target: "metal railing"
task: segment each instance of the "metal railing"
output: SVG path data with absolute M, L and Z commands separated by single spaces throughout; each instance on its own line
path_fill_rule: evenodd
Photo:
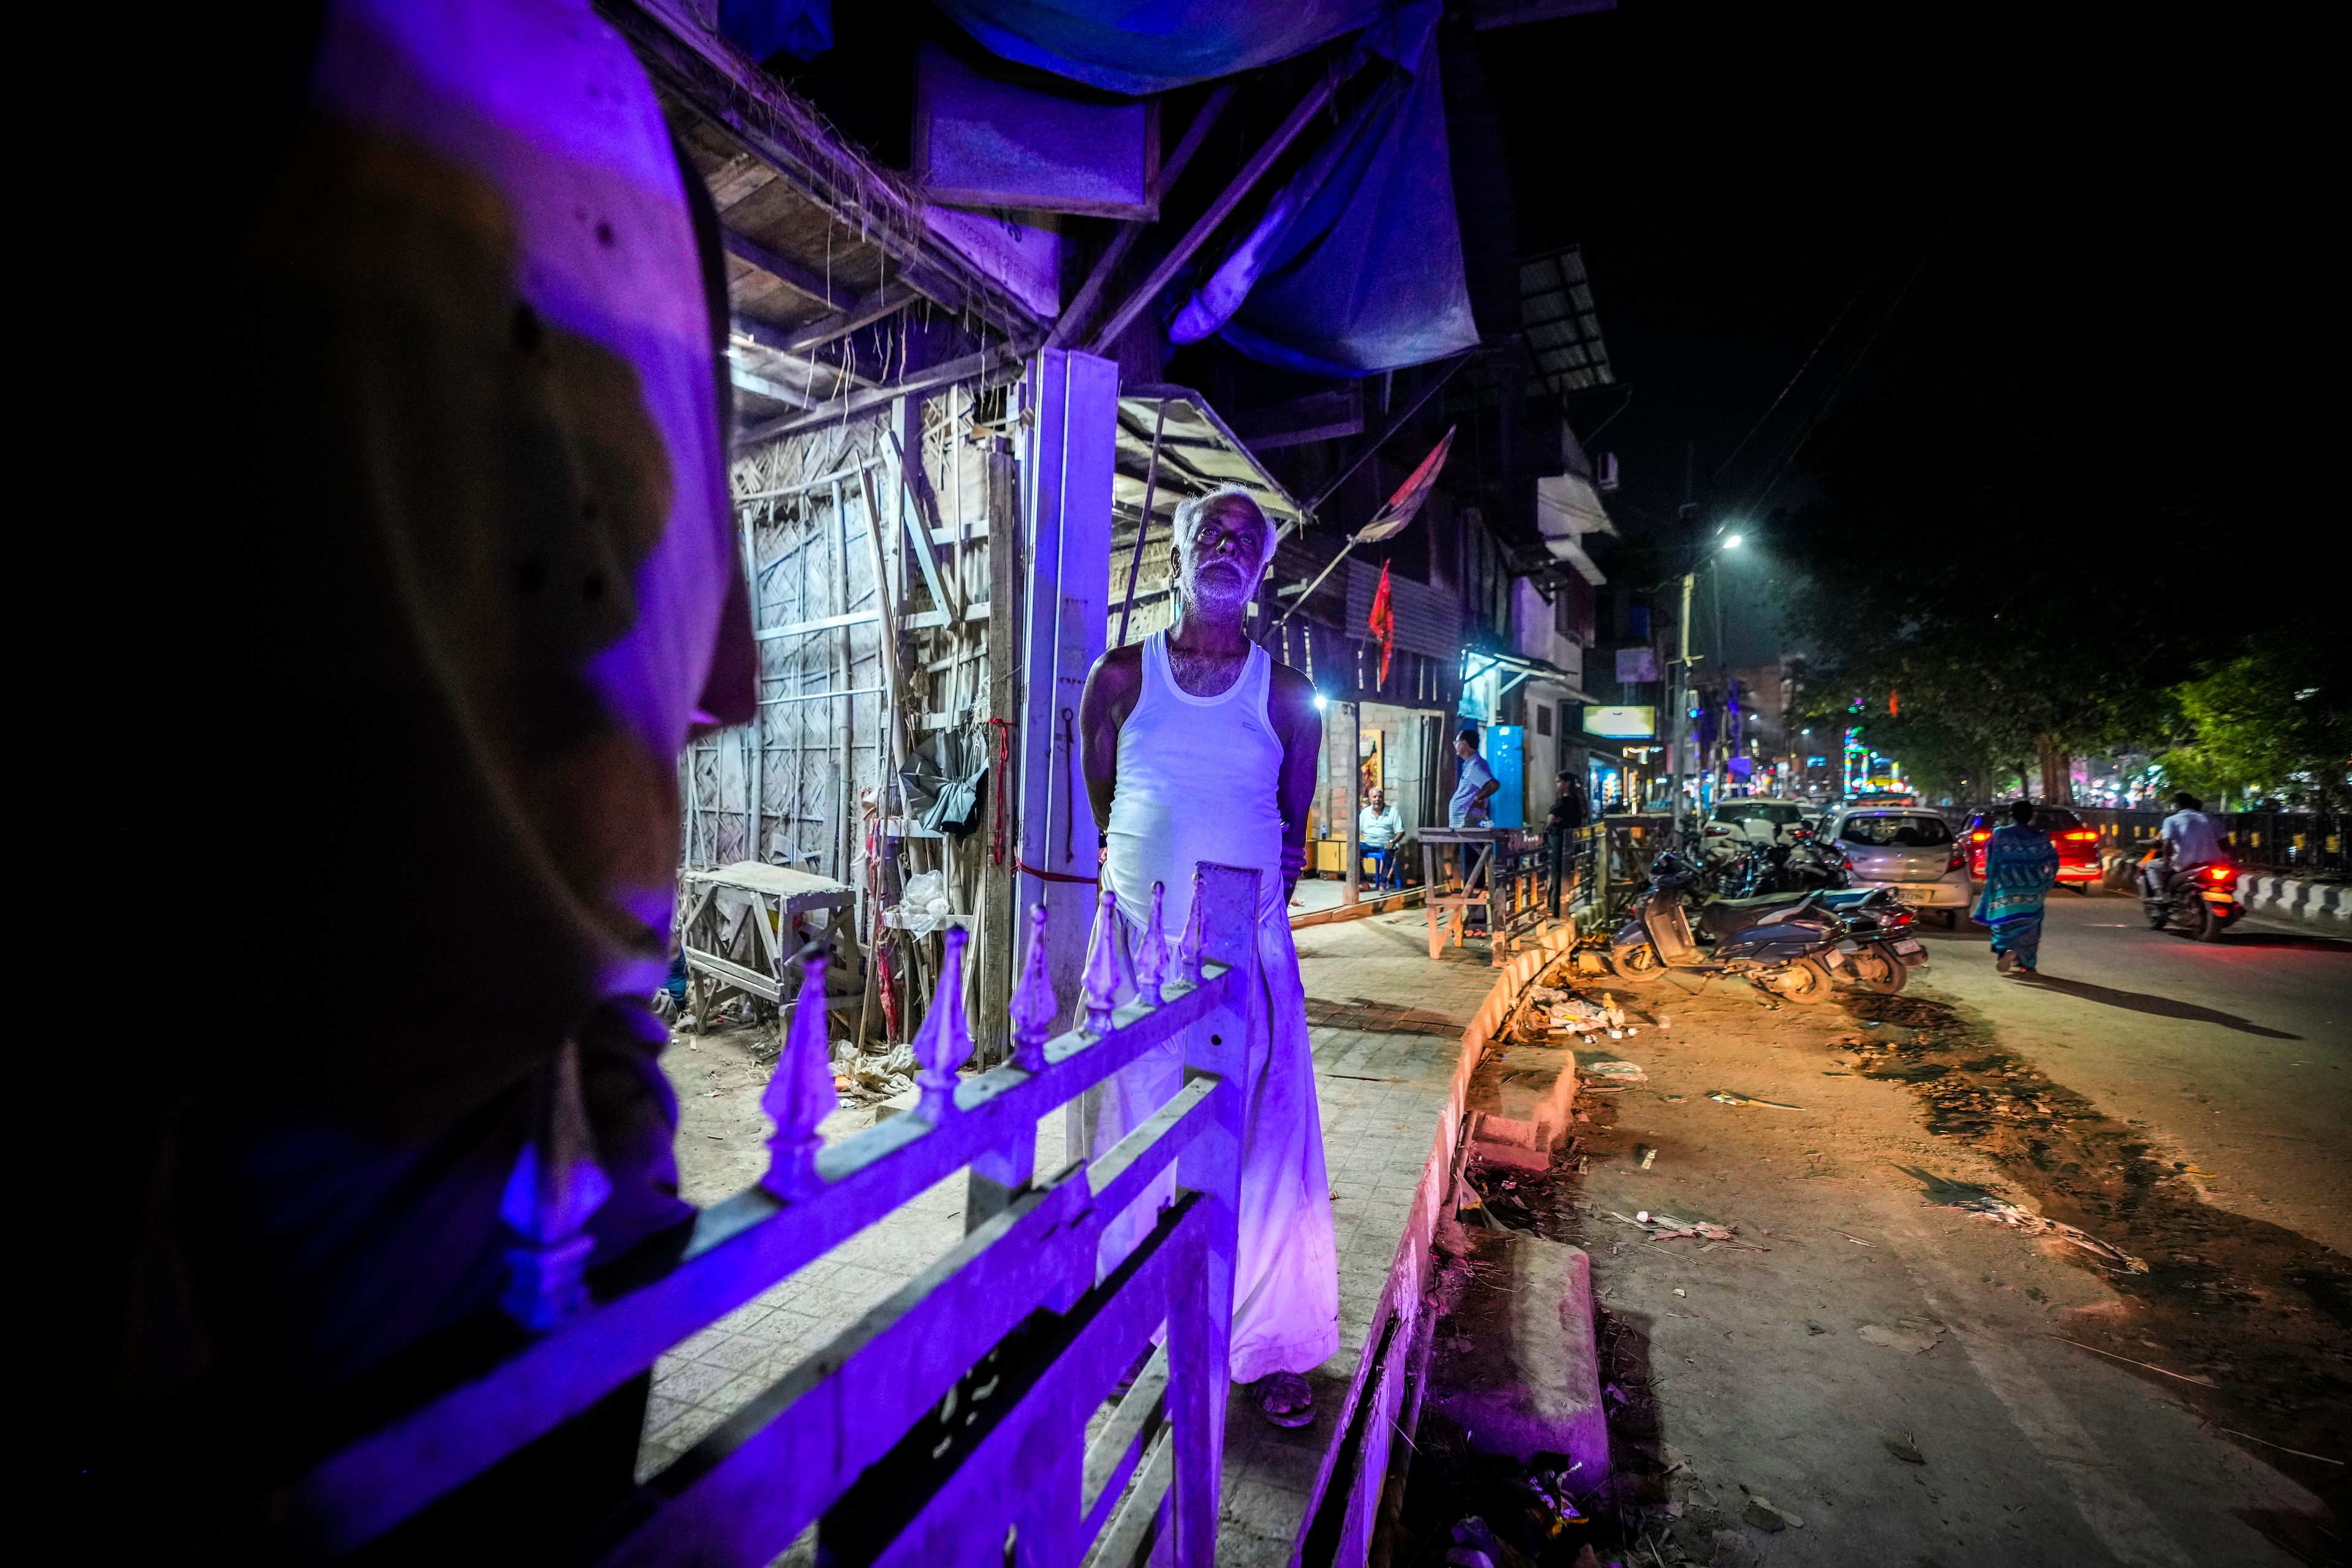
M 660 1278 L 600 1299 L 584 1275 L 587 1219 L 605 1195 L 570 1051 L 554 1070 L 536 1136 L 520 1156 L 501 1213 L 515 1234 L 505 1306 L 520 1342 L 310 1468 L 283 1503 L 310 1548 L 337 1554 L 366 1545 L 646 1372 L 656 1358 L 961 1169 L 970 1168 L 965 1239 L 896 1295 L 775 1382 L 638 1490 L 602 1531 L 599 1563 L 764 1565 L 815 1522 L 821 1549 L 864 1563 L 1076 1568 L 1082 1559 L 1119 1568 L 1156 1552 L 1189 1568 L 1210 1568 L 1215 1554 L 1227 1375 L 1248 1000 L 1256 983 L 1256 873 L 1205 865 L 1196 873 L 1192 919 L 1171 964 L 1158 900 L 1131 960 L 1121 942 L 1097 941 L 1084 980 L 1086 1024 L 1057 1037 L 1039 911 L 1012 1015 L 1013 1062 L 965 1079 L 972 1036 L 958 1005 L 963 932 L 951 930 L 935 1006 L 917 1040 L 920 1105 L 829 1147 L 816 1129 L 837 1103 L 825 1036 L 823 952 L 804 952 L 801 992 L 762 1106 L 775 1123 L 760 1183 L 701 1212 L 682 1260 Z M 1038 1121 L 1171 1038 L 1185 1047 L 1182 1089 L 1101 1157 L 1037 1178 L 1034 1166 Z M 1125 1258 L 1097 1258 L 1104 1232 L 1173 1164 L 1177 1191 Z M 1164 1323 L 1165 1342 L 1090 1445 L 1087 1423 Z M 1119 919 L 1108 892 L 1097 911 L 1097 936 Z

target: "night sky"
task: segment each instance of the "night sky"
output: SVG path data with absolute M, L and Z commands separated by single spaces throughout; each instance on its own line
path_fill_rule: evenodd
M 2217 11 L 2107 14 L 2114 28 L 1991 6 L 1895 16 L 1885 8 L 1627 0 L 1618 11 L 1481 35 L 1482 56 L 1507 122 L 1523 251 L 1581 242 L 1616 374 L 1633 396 L 1592 445 L 1620 454 L 1625 486 L 1612 506 L 1627 532 L 1659 542 L 1684 496 L 1687 451 L 1708 520 L 1743 518 L 1766 547 L 1727 578 L 1733 663 L 1767 656 L 1778 643 L 1761 595 L 1741 595 L 1799 543 L 1800 530 L 1755 526 L 1777 506 L 1838 500 L 1862 549 L 1872 528 L 1939 527 L 1967 548 L 1973 494 L 2076 498 L 2044 510 L 2045 547 L 2076 548 L 2100 568 L 2236 555 L 2256 541 L 2292 558 L 2341 552 L 2342 503 L 2323 473 L 2341 442 L 2340 167 L 2324 122 L 2326 47 L 2277 19 Z M 1580 399 L 1575 422 L 1589 430 L 1622 401 L 1601 393 Z

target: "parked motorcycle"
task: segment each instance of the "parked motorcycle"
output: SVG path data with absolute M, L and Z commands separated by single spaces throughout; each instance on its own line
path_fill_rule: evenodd
M 2222 861 L 2174 872 L 2168 857 L 2152 848 L 2139 863 L 2144 911 L 2151 930 L 2177 929 L 2200 941 L 2212 942 L 2247 911 L 2235 894 L 2240 874 L 2238 868 Z
M 1717 884 L 1724 896 L 1743 899 L 1776 893 L 1845 889 L 1848 885 L 1846 862 L 1833 848 L 1825 851 L 1799 828 L 1798 841 L 1752 848 L 1736 855 L 1717 870 Z
M 1909 969 L 1926 963 L 1925 946 L 1903 931 L 1915 917 L 1883 889 L 1827 891 L 1696 902 L 1693 896 L 1704 875 L 1700 866 L 1671 850 L 1654 862 L 1649 885 L 1635 896 L 1612 944 L 1612 965 L 1621 979 L 1643 984 L 1672 969 L 1738 975 L 1786 1000 L 1811 1005 L 1826 1001 L 1841 976 L 1874 992 L 1902 990 Z

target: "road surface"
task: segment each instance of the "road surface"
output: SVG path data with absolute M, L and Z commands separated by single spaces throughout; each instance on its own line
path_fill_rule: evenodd
M 2190 1170 L 2208 1203 L 2292 1229 L 2352 1257 L 2352 941 L 2243 921 L 2211 944 L 2147 930 L 2133 898 L 2058 892 L 2048 904 L 2039 980 L 2023 983 L 1997 974 L 1981 931 L 1924 933 L 1933 954 L 1923 992 L 1948 996 L 1991 1023 L 2001 1043 L 2118 1120 L 2143 1130 L 2158 1153 Z
M 1641 1080 L 1595 1079 L 1568 1194 L 1544 1214 L 1544 1234 L 1590 1250 L 1612 1408 L 1612 1452 L 1668 1564 L 1803 1563 L 1820 1568 L 1997 1562 L 2084 1568 L 2341 1562 L 2352 1416 L 2352 1167 L 2341 1132 L 2352 1098 L 2352 943 L 2251 925 L 2214 946 L 2147 931 L 2128 898 L 2063 894 L 2053 902 L 2038 983 L 1999 977 L 1979 931 L 1926 932 L 1932 962 L 1899 997 L 1843 993 L 1824 1006 L 1778 1005 L 1740 983 L 1669 975 L 1624 993 L 1643 1027 L 1610 1047 L 1643 1069 Z M 1658 1239 L 1640 1215 L 1704 1220 L 1734 1231 L 1731 1242 Z

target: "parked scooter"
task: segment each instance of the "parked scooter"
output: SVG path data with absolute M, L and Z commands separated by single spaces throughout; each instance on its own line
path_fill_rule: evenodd
M 1641 984 L 1672 969 L 1736 974 L 1784 999 L 1811 1005 L 1827 1000 L 1838 977 L 1882 993 L 1903 989 L 1909 969 L 1926 963 L 1925 946 L 1903 931 L 1914 916 L 1881 889 L 1811 892 L 1748 900 L 1714 900 L 1696 906 L 1697 922 L 1693 922 L 1694 892 L 1702 879 L 1702 868 L 1682 855 L 1669 850 L 1654 863 L 1650 885 L 1636 895 L 1612 944 L 1612 963 L 1620 978 Z
M 2236 896 L 2239 868 L 2221 861 L 2174 872 L 2168 856 L 2151 848 L 2139 864 L 2144 910 L 2151 930 L 2177 929 L 2197 940 L 2212 942 L 2247 911 Z

